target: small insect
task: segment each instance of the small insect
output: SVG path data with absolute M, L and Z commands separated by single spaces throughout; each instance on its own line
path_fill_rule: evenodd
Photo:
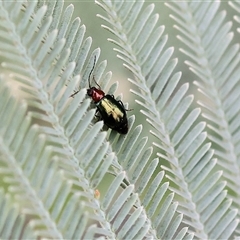
M 99 88 L 93 87 L 91 86 L 90 81 L 90 77 L 94 69 L 96 61 L 96 57 L 95 55 L 93 67 L 90 72 L 88 79 L 89 87 L 87 91 L 88 96 L 90 96 L 94 102 L 97 108 L 97 112 L 101 113 L 100 114 L 100 119 L 102 119 L 105 125 L 121 134 L 126 134 L 128 131 L 128 122 L 127 117 L 126 110 L 121 100 L 116 100 L 113 95 L 106 94 L 106 96 L 103 90 L 102 92 L 100 85 L 99 87 L 93 76 L 93 79 L 98 87 Z M 69 97 L 72 97 L 77 94 L 80 90 L 78 90 Z

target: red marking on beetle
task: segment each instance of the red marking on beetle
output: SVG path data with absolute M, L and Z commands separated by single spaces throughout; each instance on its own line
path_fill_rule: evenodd
M 92 87 L 88 89 L 87 90 L 88 97 L 89 95 L 95 103 L 99 102 L 105 95 L 105 93 L 100 89 L 94 88 L 96 87 Z
M 96 57 L 95 55 L 93 66 L 89 74 L 88 79 L 89 88 L 87 90 L 87 94 L 90 98 L 91 97 L 97 108 L 96 112 L 100 112 L 101 121 L 102 119 L 105 125 L 121 134 L 127 134 L 128 130 L 128 121 L 127 117 L 126 110 L 121 100 L 116 100 L 113 95 L 105 94 L 104 92 L 93 76 L 93 80 L 97 86 L 97 89 L 96 87 L 92 87 L 90 81 L 91 73 L 92 75 L 95 65 L 96 61 Z M 79 90 L 74 92 L 71 96 L 72 97 L 73 97 L 81 90 L 79 89 Z M 108 108 L 104 103 L 105 101 L 109 103 L 109 104 Z M 96 192 L 96 195 L 98 195 L 98 192 Z

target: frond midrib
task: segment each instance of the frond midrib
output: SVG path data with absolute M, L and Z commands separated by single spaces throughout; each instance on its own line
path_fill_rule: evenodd
M 32 81 L 32 86 L 30 86 L 34 88 L 37 86 L 42 86 L 36 91 L 37 95 L 37 99 L 44 105 L 43 109 L 49 109 L 48 113 L 49 119 L 59 119 L 57 114 L 55 113 L 55 109 L 51 102 L 45 89 L 43 88 L 41 80 L 38 77 L 38 71 L 34 67 L 32 59 L 28 56 L 26 47 L 22 44 L 21 40 L 21 36 L 17 34 L 14 28 L 14 22 L 12 22 L 8 16 L 8 12 L 5 11 L 6 18 L 10 23 L 6 25 L 13 27 L 8 29 L 14 36 L 13 38 L 19 47 L 18 49 L 23 49 L 19 53 L 20 56 L 22 56 L 23 62 L 29 63 L 25 65 L 29 70 L 30 74 L 29 77 Z M 59 120 L 54 122 L 53 126 L 55 131 L 55 135 L 61 137 L 66 144 L 66 139 L 68 139 L 67 144 L 64 145 L 65 150 L 68 152 L 68 158 L 74 171 L 80 180 L 84 175 L 84 182 L 88 185 L 88 189 L 91 189 L 91 192 L 94 193 L 94 189 L 92 188 L 90 183 L 85 174 L 84 168 L 83 170 L 78 163 L 78 160 L 75 154 L 76 154 L 74 147 L 71 146 L 71 142 L 66 134 L 64 130 L 64 126 L 61 125 Z M 106 216 L 103 220 L 102 216 L 105 216 L 105 212 L 101 208 L 99 203 L 95 206 L 98 206 L 98 210 L 95 212 L 99 214 L 101 221 L 105 223 L 103 225 L 107 226 L 106 229 L 111 229 L 111 225 L 106 218 Z M 55 37 L 57 36 L 57 31 L 53 30 Z M 59 236 L 55 238 L 63 239 Z M 96 198 L 95 201 L 99 201 Z M 44 8 L 46 9 L 46 5 Z M 94 200 L 94 195 L 93 198 Z
M 18 185 L 21 189 L 21 190 L 24 194 L 21 195 L 26 199 L 27 203 L 29 199 L 31 203 L 33 203 L 30 208 L 36 215 L 41 217 L 42 221 L 42 223 L 46 223 L 47 222 L 49 224 L 44 224 L 45 226 L 49 231 L 54 233 L 55 234 L 51 236 L 59 239 L 64 239 L 61 233 L 58 228 L 57 230 L 56 224 L 50 216 L 49 213 L 44 206 L 44 204 L 36 193 L 35 189 L 34 189 L 26 176 L 22 170 L 22 168 L 18 163 L 18 162 L 15 157 L 11 152 L 11 151 L 8 146 L 4 142 L 4 138 L 3 140 L 0 135 L 0 142 L 1 140 L 0 149 L 1 155 L 6 156 L 2 159 L 6 159 L 8 161 L 4 163 L 10 168 L 14 178 L 18 179 L 18 180 L 20 184 Z
M 224 108 L 223 101 L 220 91 L 217 86 L 216 82 L 219 77 L 214 74 L 214 65 L 213 60 L 209 60 L 207 52 L 206 47 L 203 43 L 203 36 L 199 33 L 198 29 L 198 25 L 195 19 L 193 14 L 191 20 L 189 20 L 196 30 L 196 32 L 192 33 L 198 41 L 194 41 L 196 49 L 193 50 L 197 51 L 201 53 L 200 62 L 204 64 L 205 73 L 209 73 L 203 77 L 209 79 L 203 81 L 204 85 L 200 84 L 199 86 L 202 91 L 208 92 L 210 88 L 212 96 L 208 97 L 213 103 L 215 107 L 215 112 L 219 114 L 213 116 L 217 117 L 217 121 L 211 121 L 215 119 L 209 118 L 207 113 L 211 109 L 207 109 L 205 104 L 199 101 L 201 108 L 203 112 L 202 115 L 209 123 L 207 126 L 210 131 L 212 130 L 211 124 L 219 124 L 220 131 L 218 134 L 222 139 L 221 141 L 224 146 L 224 150 L 228 151 L 227 152 L 228 158 L 227 160 L 232 163 L 228 165 L 234 170 L 234 174 L 231 174 L 231 180 L 223 170 L 223 176 L 225 176 L 227 180 L 227 186 L 233 189 L 229 184 L 229 180 L 236 183 L 234 189 L 237 189 L 236 193 L 240 193 L 240 182 L 238 178 L 240 174 L 240 167 L 237 162 L 237 149 L 234 143 L 234 139 L 230 130 L 230 126 L 226 114 L 226 109 Z M 214 136 L 208 131 L 208 137 L 211 142 L 215 142 Z M 234 203 L 240 206 L 240 202 L 239 197 L 234 199 Z M 191 70 L 197 74 L 194 70 L 196 68 L 191 69 L 191 62 L 187 61 L 188 65 L 189 65 Z M 219 154 L 215 156 L 225 161 Z M 187 56 L 189 54 L 184 50 L 182 50 Z M 223 54 L 227 52 L 227 47 Z M 219 161 L 216 162 L 221 166 L 221 163 L 218 163 Z M 189 4 L 187 8 L 191 8 Z M 211 148 L 217 148 L 214 146 Z M 227 143 L 228 146 L 224 145 Z M 218 142 L 215 143 L 218 144 Z
M 138 87 L 140 87 L 140 89 L 144 89 L 146 95 L 145 99 L 150 107 L 152 112 L 153 113 L 154 113 L 157 120 L 157 123 L 158 127 L 161 127 L 160 135 L 165 136 L 164 139 L 165 140 L 164 144 L 167 148 L 171 148 L 171 150 L 170 151 L 166 151 L 167 153 L 168 161 L 172 163 L 176 163 L 178 164 L 174 166 L 179 168 L 180 170 L 181 168 L 176 161 L 177 158 L 178 160 L 178 156 L 175 151 L 173 147 L 173 143 L 171 142 L 171 138 L 167 130 L 166 129 L 165 124 L 161 117 L 156 104 L 152 96 L 151 90 L 149 88 L 146 83 L 144 75 L 142 73 L 142 67 L 139 65 L 133 67 L 138 70 L 138 72 L 134 74 L 137 75 L 138 83 Z M 126 33 L 127 32 L 122 25 L 120 20 L 116 11 L 113 12 L 115 13 L 111 15 L 111 17 L 119 28 L 122 31 Z M 129 56 L 127 57 L 131 58 L 131 53 L 132 47 L 130 43 L 129 44 L 127 36 L 126 34 L 125 39 L 121 39 L 123 42 L 123 45 L 126 46 L 127 51 Z M 189 202 L 192 202 L 195 206 L 195 204 L 191 196 L 192 196 L 191 192 L 188 189 L 188 183 L 184 180 L 185 178 L 181 170 L 181 176 L 181 177 L 186 186 L 185 190 L 187 190 L 187 192 L 186 196 L 190 196 Z M 203 227 L 200 235 L 205 237 L 206 239 L 208 235 L 205 231 L 204 231 Z M 204 226 L 204 224 L 202 223 L 200 218 L 198 218 L 199 222 L 198 221 L 198 225 Z M 116 32 L 117 37 L 118 36 L 122 36 L 120 35 L 122 34 L 118 33 L 118 29 L 115 29 L 114 33 Z M 109 13 L 113 10 L 111 8 L 111 11 L 109 9 L 108 13 L 111 14 Z M 195 208 L 196 211 L 198 215 L 197 208 Z M 110 41 L 115 42 L 115 39 Z M 128 67 L 125 63 L 124 66 Z M 168 154 L 171 152 L 173 154 Z M 135 59 L 138 59 L 135 57 L 134 55 Z M 105 28 L 109 29 L 108 27 Z

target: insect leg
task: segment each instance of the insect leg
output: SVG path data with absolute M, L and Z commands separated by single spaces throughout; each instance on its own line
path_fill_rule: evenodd
M 120 100 L 117 101 L 122 105 L 122 106 L 125 110 L 126 111 L 132 111 L 134 109 L 126 109 L 122 101 Z
M 74 90 L 74 93 L 70 95 L 70 97 L 74 97 L 77 93 L 79 93 L 80 90 Z

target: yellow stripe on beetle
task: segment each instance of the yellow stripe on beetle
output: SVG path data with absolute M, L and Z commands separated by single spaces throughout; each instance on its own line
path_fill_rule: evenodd
M 119 122 L 120 122 L 120 121 L 124 115 L 124 114 L 115 104 L 110 101 L 108 100 L 110 99 L 103 98 L 101 104 L 103 108 L 105 108 L 106 113 L 110 116 L 111 114 L 115 120 Z

